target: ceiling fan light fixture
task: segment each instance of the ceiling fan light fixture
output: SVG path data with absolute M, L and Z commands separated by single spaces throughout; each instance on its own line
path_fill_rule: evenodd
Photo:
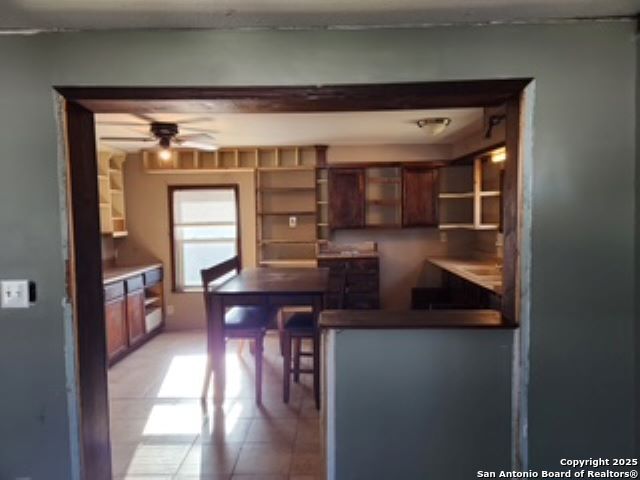
M 172 156 L 172 151 L 168 148 L 160 148 L 158 152 L 158 158 L 163 161 L 167 161 L 171 160 Z
M 429 136 L 435 136 L 441 134 L 452 122 L 451 118 L 447 117 L 428 117 L 423 119 L 417 120 L 416 124 L 420 128 L 426 131 Z

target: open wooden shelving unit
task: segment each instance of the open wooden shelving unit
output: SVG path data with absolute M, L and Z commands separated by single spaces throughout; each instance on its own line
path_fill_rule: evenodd
M 329 242 L 330 237 L 329 220 L 328 178 L 328 172 L 327 168 L 316 168 L 316 236 L 318 247 Z
M 123 237 L 127 235 L 126 212 L 125 203 L 123 169 L 124 163 L 126 158 L 124 154 L 117 154 L 106 151 L 99 151 L 97 156 L 98 160 L 98 184 L 100 219 L 101 233 L 115 237 Z
M 439 197 L 440 209 L 440 220 L 439 229 L 444 230 L 460 229 L 477 230 L 501 230 L 501 222 L 502 163 L 492 163 L 488 154 L 474 159 L 473 165 L 455 165 L 442 168 L 441 184 Z
M 365 219 L 366 228 L 400 228 L 402 225 L 402 171 L 400 166 L 373 166 L 366 168 L 365 181 L 365 200 L 366 204 Z
M 256 221 L 258 262 L 259 266 L 311 267 L 316 265 L 316 254 L 317 234 L 316 230 L 317 206 L 317 188 L 315 147 L 308 151 L 297 147 L 293 149 L 279 149 L 275 158 L 276 164 L 262 162 L 256 170 Z M 303 157 L 304 152 L 308 153 Z
M 171 159 L 165 161 L 160 159 L 153 150 L 143 151 L 143 165 L 147 173 L 199 173 L 214 172 L 224 170 L 238 170 L 242 171 L 259 169 L 264 170 L 274 169 L 279 171 L 315 168 L 316 146 L 276 146 L 274 147 L 244 147 L 224 148 L 211 152 L 200 151 L 191 149 L 173 149 Z

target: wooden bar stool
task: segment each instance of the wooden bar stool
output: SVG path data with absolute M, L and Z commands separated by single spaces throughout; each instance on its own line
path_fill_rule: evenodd
M 288 404 L 290 396 L 291 375 L 298 384 L 300 374 L 314 374 L 320 367 L 320 335 L 313 312 L 296 312 L 285 322 L 282 336 L 283 364 L 283 401 Z M 339 308 L 343 308 L 346 285 L 346 275 L 343 274 L 335 280 L 339 282 Z M 300 368 L 301 357 L 313 357 L 312 368 Z M 312 340 L 312 351 L 306 351 L 302 349 L 303 340 Z M 314 392 L 316 406 L 319 410 L 319 392 Z

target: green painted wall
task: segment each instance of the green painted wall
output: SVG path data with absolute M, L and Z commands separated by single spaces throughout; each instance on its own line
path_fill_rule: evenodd
M 529 433 L 531 466 L 555 466 L 560 455 L 583 457 L 627 454 L 633 442 L 634 308 L 635 102 L 636 80 L 634 26 L 631 22 L 570 25 L 438 28 L 422 30 L 255 32 L 137 32 L 54 34 L 25 37 L 0 37 L 0 160 L 2 167 L 0 178 L 0 277 L 29 277 L 39 284 L 40 298 L 36 307 L 24 312 L 0 311 L 0 383 L 6 393 L 2 398 L 0 466 L 0 477 L 30 476 L 50 480 L 71 478 L 66 385 L 74 382 L 65 373 L 65 354 L 73 355 L 64 339 L 65 325 L 62 307 L 64 280 L 53 85 L 195 85 L 304 84 L 414 81 L 532 76 L 536 78 L 533 148 L 531 366 Z

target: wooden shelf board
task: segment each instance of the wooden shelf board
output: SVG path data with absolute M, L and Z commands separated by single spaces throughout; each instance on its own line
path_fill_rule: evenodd
M 294 211 L 272 212 L 260 212 L 256 213 L 259 215 L 266 216 L 271 216 L 284 215 L 288 216 L 293 215 L 315 215 L 317 211 L 313 210 L 311 211 Z
M 474 192 L 463 192 L 461 193 L 440 193 L 439 196 L 440 199 L 473 199 L 474 197 Z
M 329 224 L 327 223 L 318 223 L 317 226 L 320 227 L 329 227 Z
M 295 266 L 315 266 L 318 262 L 314 259 L 276 259 L 272 260 L 261 260 L 259 265 L 270 266 L 288 266 L 286 265 Z
M 391 229 L 400 228 L 402 227 L 401 223 L 390 223 L 388 224 L 365 224 L 365 229 Z
M 312 186 L 313 187 L 262 187 L 258 188 L 258 191 L 265 192 L 284 192 L 288 193 L 299 192 L 310 192 L 315 191 L 316 188 Z
M 128 231 L 124 230 L 126 231 L 116 231 L 112 232 L 112 236 L 116 238 L 121 237 L 127 236 L 128 235 Z
M 441 230 L 452 229 L 470 229 L 470 230 L 474 229 L 474 227 L 473 223 L 450 223 L 446 224 L 440 224 L 439 227 Z
M 317 240 L 298 240 L 276 239 L 266 239 L 264 240 L 260 240 L 259 243 L 262 244 L 302 244 L 300 245 L 309 244 L 315 244 Z
M 490 197 L 499 197 L 501 196 L 501 192 L 499 191 L 481 191 L 480 194 L 480 196 L 485 198 Z
M 365 202 L 369 205 L 378 206 L 389 206 L 387 207 L 395 206 L 399 206 L 401 203 L 400 199 L 396 200 L 377 200 L 369 199 Z
M 262 171 L 270 172 L 275 171 L 315 171 L 316 166 L 272 166 L 268 167 L 258 167 L 257 170 Z
M 153 297 L 149 297 L 145 298 L 145 306 L 148 306 L 152 304 L 160 301 L 160 297 L 158 296 L 151 296 Z
M 367 182 L 377 184 L 400 184 L 402 180 L 398 177 L 367 177 Z
M 476 227 L 473 229 L 480 230 L 496 230 L 500 227 L 499 226 L 498 224 L 481 224 Z

